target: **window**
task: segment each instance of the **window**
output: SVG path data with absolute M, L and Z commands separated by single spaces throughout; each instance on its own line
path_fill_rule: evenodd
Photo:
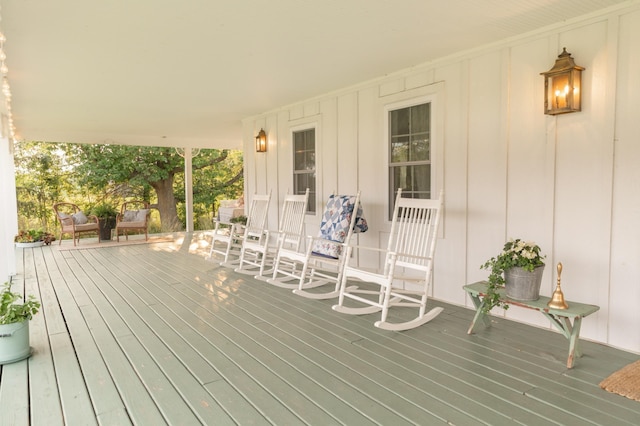
M 388 111 L 389 134 L 389 186 L 390 190 L 389 199 L 389 218 L 393 213 L 395 197 L 398 189 L 402 188 L 403 197 L 426 199 L 431 198 L 431 103 L 426 103 Z
M 316 168 L 315 145 L 315 128 L 293 132 L 294 164 L 293 179 L 294 177 L 294 193 L 303 195 L 308 187 L 309 189 L 308 213 L 315 213 L 316 205 Z

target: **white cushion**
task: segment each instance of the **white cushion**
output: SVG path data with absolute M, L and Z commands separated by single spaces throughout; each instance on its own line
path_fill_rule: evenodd
M 127 210 L 124 213 L 122 221 L 125 222 L 132 222 L 136 221 L 137 211 Z

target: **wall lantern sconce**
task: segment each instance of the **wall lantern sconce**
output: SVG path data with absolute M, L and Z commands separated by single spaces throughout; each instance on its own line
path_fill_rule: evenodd
M 545 78 L 545 89 L 544 114 L 553 115 L 581 111 L 581 73 L 585 68 L 576 65 L 570 53 L 569 54 L 564 47 L 563 51 L 556 60 L 555 64 L 549 71 L 541 73 Z
M 255 138 L 256 142 L 256 152 L 266 152 L 267 148 L 266 142 L 267 138 L 266 132 L 262 129 L 261 129 L 258 134 Z

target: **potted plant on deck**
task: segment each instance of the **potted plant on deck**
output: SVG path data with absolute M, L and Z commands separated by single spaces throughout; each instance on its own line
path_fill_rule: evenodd
M 91 213 L 97 217 L 98 217 L 100 229 L 100 240 L 111 240 L 111 231 L 115 228 L 116 224 L 116 219 L 118 212 L 114 206 L 108 203 L 103 203 L 95 206 L 91 209 Z
M 51 234 L 41 230 L 30 229 L 28 230 L 22 230 L 14 237 L 14 241 L 17 247 L 25 248 L 34 247 L 38 247 L 44 245 L 49 245 L 56 238 Z
M 22 298 L 20 294 L 11 291 L 11 284 L 7 282 L 1 289 L 0 294 L 0 365 L 18 361 L 26 358 L 32 353 L 29 344 L 29 322 L 33 316 L 39 311 L 41 305 L 31 294 L 24 303 L 19 303 Z
M 515 300 L 537 300 L 539 296 L 539 291 L 545 264 L 543 255 L 539 246 L 533 242 L 526 242 L 520 239 L 511 239 L 505 244 L 501 253 L 485 262 L 480 268 L 490 270 L 488 280 L 487 293 L 484 299 L 483 311 L 486 313 L 496 306 L 508 309 L 509 305 L 501 302 L 497 290 L 504 287 L 506 296 Z

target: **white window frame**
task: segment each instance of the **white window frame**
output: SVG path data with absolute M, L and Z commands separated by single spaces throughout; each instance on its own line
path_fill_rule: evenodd
M 315 188 L 309 188 L 310 193 L 306 215 L 316 215 L 317 211 L 317 197 L 319 193 L 318 184 L 319 184 L 318 173 L 320 169 L 319 166 L 319 148 L 318 150 L 319 134 L 317 122 L 312 122 L 299 125 L 294 127 L 290 127 L 290 138 L 291 142 L 293 190 L 295 194 L 295 178 L 298 173 L 296 172 L 295 151 L 296 150 L 294 133 L 312 130 L 314 131 L 314 153 L 315 161 L 314 165 L 315 183 Z
M 437 190 L 439 181 L 438 176 L 442 169 L 440 159 L 439 139 L 438 124 L 436 120 L 437 110 L 438 106 L 436 93 L 404 100 L 384 105 L 384 141 L 387 176 L 387 188 L 388 210 L 387 219 L 391 221 L 391 214 L 395 200 L 395 193 L 392 194 L 393 189 L 391 184 L 390 169 L 391 171 L 390 122 L 390 112 L 396 110 L 428 103 L 430 104 L 430 134 L 429 138 L 430 142 L 430 198 L 438 198 Z

